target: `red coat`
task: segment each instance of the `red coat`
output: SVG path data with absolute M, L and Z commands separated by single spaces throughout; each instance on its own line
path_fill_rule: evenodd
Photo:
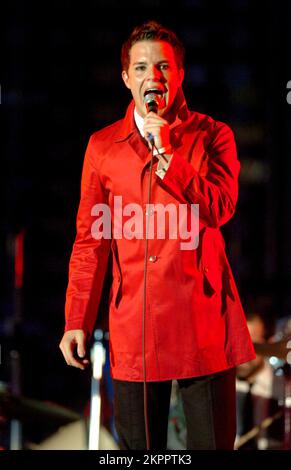
M 199 245 L 197 249 L 180 251 L 180 239 L 149 239 L 149 257 L 147 278 L 146 341 L 146 360 L 147 380 L 154 381 L 193 377 L 213 373 L 252 360 L 255 356 L 233 276 L 225 254 L 224 241 L 219 227 L 230 219 L 234 213 L 237 199 L 239 166 L 233 134 L 229 127 L 205 115 L 189 111 L 185 105 L 179 112 L 179 125 L 171 129 L 171 141 L 174 151 L 170 167 L 162 181 L 155 173 L 157 163 L 155 158 L 152 183 L 152 203 L 188 203 L 199 204 L 200 230 Z M 77 234 L 71 255 L 66 304 L 66 330 L 83 329 L 91 333 L 94 327 L 110 250 L 113 252 L 113 279 L 109 302 L 110 357 L 112 377 L 120 380 L 143 381 L 142 352 L 142 312 L 145 239 L 105 239 L 97 240 L 91 236 L 92 223 L 97 219 L 91 213 L 92 207 L 99 202 L 109 204 L 113 212 L 113 196 L 122 196 L 122 204 L 135 203 L 145 207 L 147 200 L 150 154 L 135 125 L 133 116 L 134 102 L 130 103 L 125 118 L 93 134 L 88 145 L 84 162 L 81 190 L 81 197 L 77 220 Z

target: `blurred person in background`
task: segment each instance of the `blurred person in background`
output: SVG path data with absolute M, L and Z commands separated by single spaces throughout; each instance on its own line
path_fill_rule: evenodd
M 237 434 L 236 441 L 238 444 L 241 437 L 256 427 L 261 425 L 265 419 L 273 416 L 280 410 L 280 399 L 283 393 L 282 386 L 282 378 L 276 378 L 274 369 L 270 361 L 270 355 L 257 354 L 255 359 L 245 364 L 239 365 L 237 368 L 236 391 L 237 389 Z M 269 310 L 249 310 L 246 316 L 249 330 L 254 345 L 264 345 L 275 343 L 276 321 L 275 315 Z M 239 447 L 242 449 L 254 449 L 279 448 L 282 440 L 282 429 L 283 431 L 282 419 L 276 419 L 268 428 L 260 430 L 255 436 Z

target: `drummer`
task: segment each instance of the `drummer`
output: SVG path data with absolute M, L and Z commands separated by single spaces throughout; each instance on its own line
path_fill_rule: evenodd
M 269 361 L 269 358 L 257 354 L 256 359 L 247 363 L 237 367 L 237 378 L 236 382 L 237 396 L 237 437 L 236 441 L 238 442 L 240 437 L 249 431 L 255 426 L 261 424 L 264 419 L 278 411 L 278 398 L 274 390 L 274 370 Z M 273 342 L 275 328 L 275 320 L 273 315 L 268 315 L 258 311 L 250 311 L 247 315 L 247 320 L 248 326 L 253 343 L 261 344 Z M 277 448 L 280 444 L 282 437 L 281 427 L 282 423 L 275 422 L 269 429 L 260 431 L 256 438 L 247 442 L 242 448 L 247 449 L 254 449 Z

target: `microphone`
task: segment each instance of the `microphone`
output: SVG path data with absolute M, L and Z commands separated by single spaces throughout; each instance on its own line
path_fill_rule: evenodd
M 158 113 L 158 109 L 161 103 L 161 98 L 159 94 L 157 93 L 151 92 L 147 94 L 146 93 L 144 100 L 145 105 L 146 107 L 147 113 L 151 112 Z M 154 146 L 154 137 L 152 134 L 148 134 L 148 138 L 151 144 Z
M 161 102 L 161 98 L 159 94 L 157 93 L 151 92 L 145 95 L 144 102 L 146 107 L 147 113 L 152 112 L 156 113 L 157 114 L 159 106 L 160 106 Z

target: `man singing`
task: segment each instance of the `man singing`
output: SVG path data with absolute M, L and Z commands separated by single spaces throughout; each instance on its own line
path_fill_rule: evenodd
M 83 167 L 80 204 L 77 219 L 77 233 L 71 256 L 66 303 L 66 318 L 65 333 L 59 345 L 68 365 L 84 369 L 88 362 L 85 356 L 89 338 L 94 328 L 110 251 L 113 255 L 112 280 L 109 303 L 110 366 L 114 387 L 114 414 L 121 449 L 166 449 L 169 405 L 172 380 L 176 379 L 181 391 L 187 426 L 187 450 L 233 449 L 236 431 L 235 412 L 235 366 L 253 360 L 255 356 L 233 276 L 225 252 L 224 241 L 219 228 L 234 215 L 238 192 L 239 165 L 233 133 L 228 126 L 205 115 L 189 110 L 182 90 L 184 47 L 174 32 L 151 20 L 135 28 L 121 49 L 122 77 L 133 98 L 123 119 L 93 134 L 89 141 Z M 130 236 L 129 230 L 120 230 L 114 218 L 114 201 L 121 196 L 126 209 L 124 224 L 130 220 L 130 208 L 138 206 L 142 209 L 144 226 L 151 227 L 158 214 L 149 209 L 148 203 L 177 208 L 182 204 L 187 207 L 187 224 L 191 218 L 193 204 L 199 208 L 198 246 L 181 249 L 181 234 L 170 227 L 165 229 L 165 237 Z M 113 228 L 111 238 L 97 235 L 91 230 L 99 214 L 93 208 L 102 203 L 111 210 Z M 160 226 L 156 223 L 155 234 Z

